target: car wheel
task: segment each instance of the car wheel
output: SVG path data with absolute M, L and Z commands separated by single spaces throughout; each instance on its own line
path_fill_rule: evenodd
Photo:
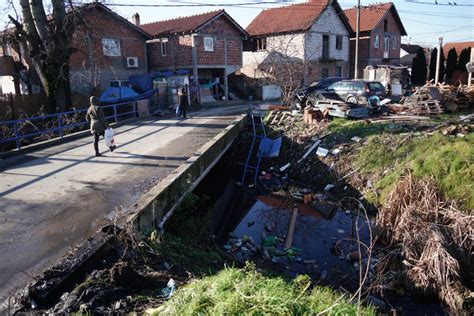
M 353 96 L 351 96 L 347 98 L 346 102 L 350 103 L 357 104 L 358 102 L 357 98 Z

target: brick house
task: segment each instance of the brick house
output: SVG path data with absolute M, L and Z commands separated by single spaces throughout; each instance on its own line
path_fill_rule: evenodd
M 369 65 L 373 66 L 382 64 L 387 65 L 393 65 L 400 64 L 400 48 L 401 36 L 406 36 L 407 34 L 399 15 L 393 3 L 390 2 L 360 7 L 360 13 L 359 59 L 359 78 L 363 72 L 364 68 Z M 355 74 L 354 73 L 355 46 L 357 19 L 357 8 L 352 8 L 344 11 L 352 29 L 350 52 L 350 61 L 351 75 Z
M 310 0 L 304 3 L 263 10 L 250 24 L 245 30 L 251 35 L 251 42 L 247 44 L 244 54 L 244 65 L 242 71 L 245 75 L 254 78 L 265 76 L 265 64 L 269 62 L 273 53 L 283 55 L 286 60 L 292 60 L 296 63 L 303 64 L 304 68 L 300 75 L 305 83 L 309 83 L 321 78 L 333 76 L 348 76 L 348 70 L 350 26 L 338 2 L 329 0 Z
M 130 75 L 147 73 L 148 68 L 146 50 L 146 40 L 151 37 L 140 28 L 114 12 L 104 5 L 97 2 L 93 2 L 80 6 L 67 14 L 81 17 L 75 20 L 77 24 L 72 35 L 70 46 L 72 53 L 70 57 L 70 83 L 72 92 L 81 95 L 87 95 L 100 92 L 106 89 L 111 85 L 126 84 Z M 40 89 L 40 84 L 36 77 L 31 64 L 22 44 L 15 41 L 13 36 L 14 28 L 2 31 L 0 39 L 2 45 L 2 54 L 0 58 L 0 76 L 7 74 L 16 80 L 14 93 L 38 93 Z M 11 63 L 12 58 L 14 67 L 13 74 Z
M 75 29 L 71 43 L 72 48 L 74 52 L 70 58 L 71 91 L 81 94 L 88 94 L 95 90 L 102 91 L 113 85 L 128 85 L 128 79 L 130 75 L 147 73 L 148 69 L 146 49 L 146 41 L 151 37 L 137 26 L 100 3 L 94 1 L 79 8 L 84 23 Z
M 246 31 L 240 26 L 223 10 L 212 12 L 140 25 L 141 28 L 152 36 L 152 40 L 147 41 L 149 64 L 149 71 L 178 70 L 190 70 L 193 75 L 192 82 L 198 82 L 202 85 L 215 82 L 218 77 L 219 82 L 224 84 L 224 92 L 225 100 L 228 100 L 228 76 L 242 67 L 242 41 L 248 37 Z M 203 101 L 208 89 L 200 89 L 196 96 Z M 139 19 L 135 20 L 139 24 Z

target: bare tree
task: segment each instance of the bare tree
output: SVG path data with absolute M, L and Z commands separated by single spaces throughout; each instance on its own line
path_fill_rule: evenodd
M 70 40 L 74 25 L 74 14 L 66 14 L 65 0 L 51 0 L 52 10 L 50 17 L 47 14 L 42 0 L 19 0 L 22 18 L 22 24 L 18 19 L 9 15 L 9 18 L 16 27 L 16 39 L 26 47 L 33 66 L 40 80 L 49 101 L 49 112 L 62 111 L 71 106 L 71 97 L 69 75 L 69 61 L 71 53 L 70 44 Z M 70 1 L 69 6 L 73 7 Z
M 259 72 L 261 73 L 260 79 L 266 84 L 276 85 L 280 87 L 282 92 L 282 101 L 286 104 L 290 104 L 292 97 L 294 91 L 304 83 L 309 69 L 315 62 L 312 57 L 316 56 L 319 47 L 314 47 L 310 50 L 305 47 L 304 34 L 291 34 L 267 38 L 266 47 L 254 53 L 255 63 Z

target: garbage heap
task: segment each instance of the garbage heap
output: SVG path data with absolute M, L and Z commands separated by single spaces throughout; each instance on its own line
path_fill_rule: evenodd
M 439 84 L 433 84 L 430 80 L 430 82 L 419 88 L 410 96 L 402 97 L 399 104 L 393 104 L 387 105 L 392 112 L 400 114 L 421 115 L 434 115 L 443 113 L 445 111 L 454 112 L 471 108 L 474 104 L 474 87 L 465 85 L 456 86 L 443 83 Z

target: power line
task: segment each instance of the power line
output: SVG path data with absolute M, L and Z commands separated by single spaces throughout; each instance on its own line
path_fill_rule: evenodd
M 124 7 L 159 7 L 163 8 L 190 7 L 234 7 L 239 8 L 262 9 L 259 5 L 283 3 L 290 3 L 288 2 L 260 1 L 262 2 L 224 3 L 194 3 L 182 2 L 182 4 L 146 4 L 136 3 L 132 4 L 122 3 L 108 3 L 107 6 Z M 448 17 L 472 19 L 472 15 L 461 15 L 459 14 L 455 15 L 447 13 L 439 13 L 435 12 L 431 13 L 396 9 L 398 12 L 418 15 L 440 17 Z M 307 10 L 311 7 L 322 7 L 327 5 L 311 3 L 293 3 L 293 5 L 277 7 L 280 10 Z M 386 11 L 386 9 L 373 7 L 370 7 L 370 10 L 375 10 Z M 351 7 L 343 7 L 346 8 L 353 8 Z
M 405 0 L 405 2 L 409 3 L 425 5 L 439 6 L 443 6 L 462 7 L 474 7 L 474 5 L 472 4 L 458 4 L 454 1 L 448 1 L 448 3 L 442 3 L 438 2 L 441 0 L 434 0 L 431 2 L 421 1 L 409 0 Z

